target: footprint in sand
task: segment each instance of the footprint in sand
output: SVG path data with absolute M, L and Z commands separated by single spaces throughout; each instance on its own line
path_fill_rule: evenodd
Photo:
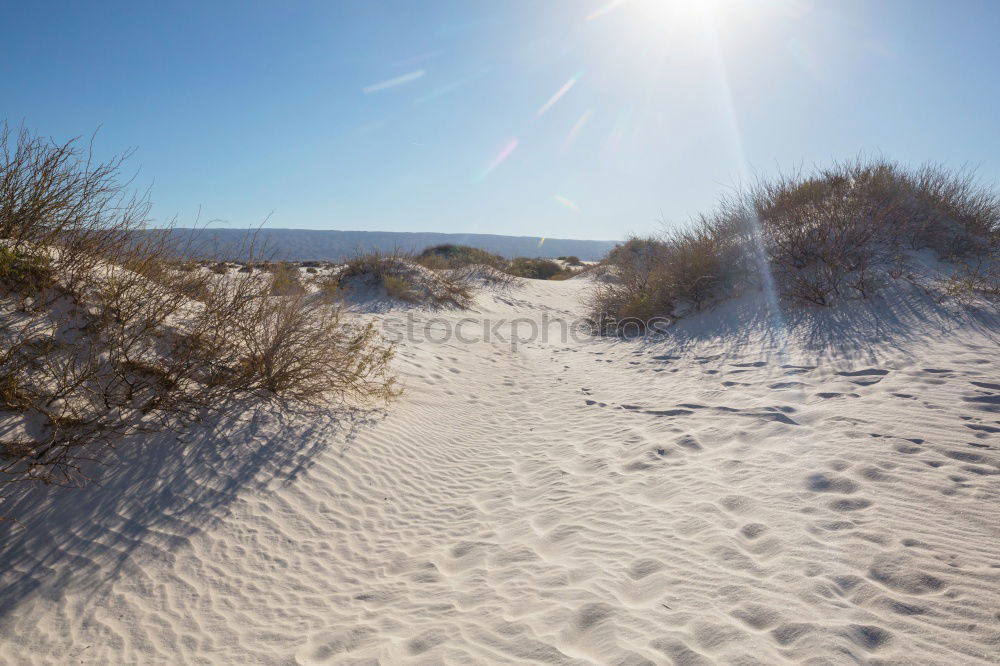
M 975 403 L 985 405 L 1000 405 L 1000 394 L 989 394 L 987 395 L 967 396 L 963 396 L 962 400 L 966 402 Z M 993 407 L 982 407 L 989 411 L 994 411 Z
M 666 410 L 643 410 L 643 413 L 659 417 L 666 416 L 674 416 L 689 415 L 693 413 L 691 410 L 683 409 L 670 409 Z
M 860 625 L 854 624 L 849 626 L 846 632 L 846 636 L 855 643 L 868 651 L 877 651 L 886 645 L 892 640 L 893 634 L 889 631 L 876 625 Z
M 835 511 L 842 512 L 849 512 L 856 511 L 868 508 L 872 506 L 873 502 L 864 498 L 848 499 L 845 498 L 833 501 L 828 504 L 829 508 Z
M 969 382 L 975 386 L 991 390 L 995 390 L 1000 391 L 1000 384 L 994 383 L 974 381 Z
M 758 413 L 743 412 L 742 415 L 757 418 L 764 420 L 777 422 L 797 426 L 802 425 L 792 419 L 780 412 L 756 412 Z
M 868 570 L 868 578 L 892 590 L 912 595 L 923 595 L 937 592 L 945 587 L 945 583 L 942 579 L 923 572 L 914 565 L 912 558 L 905 555 L 887 555 L 876 558 Z
M 854 494 L 859 488 L 857 483 L 847 478 L 831 475 L 824 473 L 814 473 L 807 477 L 806 483 L 806 487 L 813 492 L 825 492 L 847 494 Z
M 854 371 L 842 371 L 835 373 L 839 376 L 847 377 L 851 378 L 852 383 L 863 386 L 873 385 L 881 381 L 889 371 L 883 369 L 870 368 Z
M 787 382 L 781 382 L 769 385 L 768 388 L 773 389 L 785 389 L 802 388 L 808 386 L 805 383 L 796 381 L 791 381 Z
M 984 433 L 1000 433 L 1000 427 L 995 427 L 986 425 L 978 424 L 964 424 L 967 428 Z
M 704 450 L 699 442 L 691 435 L 684 435 L 676 441 L 677 445 L 689 451 L 696 452 Z
M 767 526 L 760 523 L 748 523 L 741 527 L 740 531 L 743 536 L 750 540 L 754 540 L 763 534 L 768 530 Z

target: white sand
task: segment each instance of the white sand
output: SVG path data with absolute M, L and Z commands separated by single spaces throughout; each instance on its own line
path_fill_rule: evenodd
M 0 526 L 0 663 L 191 664 L 451 663 L 708 664 L 995 663 L 1000 650 L 1000 351 L 994 327 L 951 320 L 927 304 L 902 302 L 879 318 L 825 312 L 826 321 L 795 325 L 785 348 L 768 319 L 743 302 L 694 318 L 665 343 L 539 339 L 512 348 L 500 342 L 403 342 L 397 364 L 408 393 L 383 413 L 343 411 L 334 417 L 244 413 L 178 441 L 173 437 L 129 453 L 139 461 L 106 471 L 102 487 L 57 493 L 43 506 L 4 507 L 29 523 L 29 530 Z M 483 319 L 579 314 L 586 281 L 530 282 L 506 294 L 482 294 L 476 312 L 412 313 L 419 320 L 473 318 L 465 334 L 481 338 Z

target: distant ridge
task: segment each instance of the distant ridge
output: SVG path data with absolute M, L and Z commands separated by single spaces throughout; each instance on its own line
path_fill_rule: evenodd
M 204 229 L 174 228 L 169 233 L 169 237 L 177 248 L 186 247 L 199 257 L 232 260 L 245 259 L 248 253 L 246 242 L 251 234 L 255 234 L 256 252 L 262 252 L 268 259 L 294 261 L 339 261 L 359 252 L 375 250 L 386 251 L 398 250 L 417 251 L 429 246 L 447 243 L 473 246 L 504 256 L 551 257 L 575 255 L 583 260 L 598 260 L 621 241 L 606 241 L 545 238 L 543 243 L 540 237 L 476 234 L 286 229 Z

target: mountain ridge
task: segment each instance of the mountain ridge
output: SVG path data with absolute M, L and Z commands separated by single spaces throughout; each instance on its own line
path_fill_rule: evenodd
M 299 261 L 314 260 L 339 261 L 355 254 L 371 251 L 419 251 L 430 246 L 447 243 L 473 246 L 504 256 L 550 257 L 574 255 L 583 260 L 597 260 L 622 241 L 606 240 L 588 240 L 467 233 L 412 232 L 292 229 L 215 229 L 175 228 L 167 230 L 150 229 L 151 232 L 165 232 L 168 240 L 179 249 L 199 257 L 233 260 L 247 259 L 251 254 L 249 240 L 253 239 L 254 254 L 276 260 Z

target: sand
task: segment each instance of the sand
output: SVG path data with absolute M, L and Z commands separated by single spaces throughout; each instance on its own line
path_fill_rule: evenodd
M 0 526 L 0 663 L 185 664 L 539 663 L 546 664 L 961 664 L 996 663 L 1000 650 L 1000 330 L 974 317 L 956 318 L 917 298 L 866 315 L 857 308 L 778 321 L 750 298 L 691 319 L 663 341 L 627 341 L 551 335 L 510 345 L 508 323 L 484 341 L 482 323 L 515 318 L 537 322 L 582 314 L 587 280 L 528 282 L 505 293 L 483 292 L 472 312 L 403 310 L 361 316 L 412 319 L 439 332 L 463 319 L 466 340 L 403 340 L 396 364 L 407 393 L 386 410 L 340 409 L 328 415 L 259 410 L 236 414 L 191 431 L 122 450 L 129 463 L 106 469 L 99 485 L 8 505 L 28 527 Z

